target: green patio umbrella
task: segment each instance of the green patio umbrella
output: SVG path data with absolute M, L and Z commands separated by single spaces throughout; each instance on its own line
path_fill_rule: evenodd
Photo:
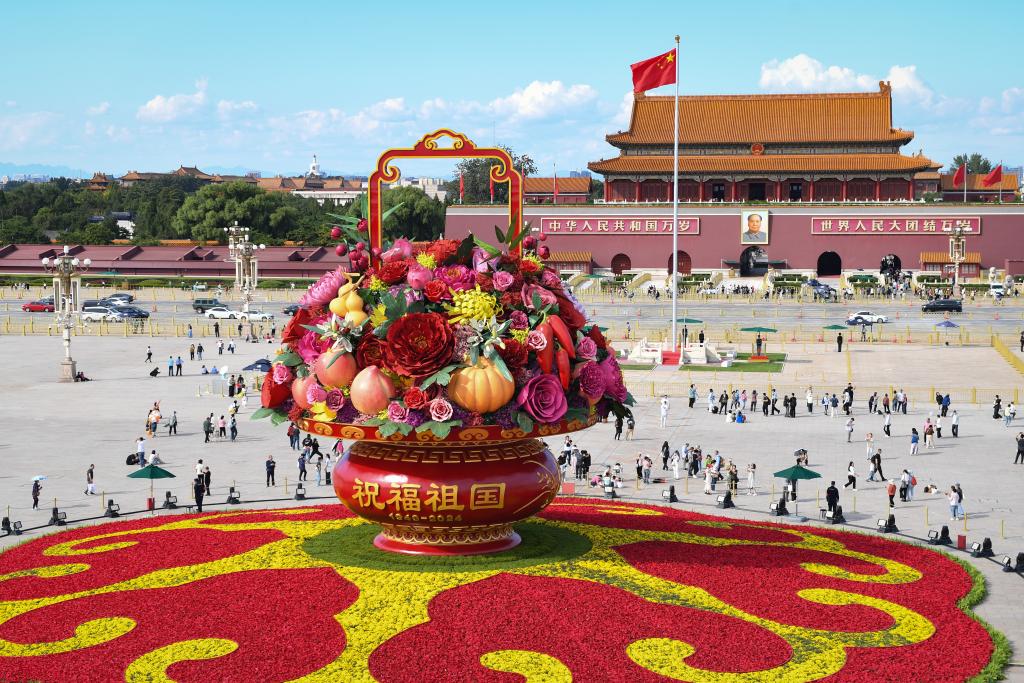
M 773 476 L 789 480 L 804 479 L 808 479 L 821 478 L 820 474 L 801 465 L 795 465 L 775 473 Z
M 171 478 L 175 478 L 174 474 L 158 466 L 150 464 L 133 472 L 128 475 L 129 478 L 149 479 L 151 482 L 151 493 L 150 498 L 154 498 L 153 491 L 153 480 L 158 479 Z
M 847 325 L 832 324 L 824 327 L 823 329 L 828 330 L 844 330 L 849 329 Z
M 740 328 L 741 333 L 742 332 L 767 333 L 776 333 L 777 329 L 772 328 L 756 326 L 754 327 Z
M 697 319 L 687 318 L 677 318 L 676 321 L 677 323 L 686 324 L 700 324 L 704 321 Z

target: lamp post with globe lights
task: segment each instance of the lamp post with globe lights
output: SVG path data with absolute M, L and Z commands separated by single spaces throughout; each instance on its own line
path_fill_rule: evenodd
M 266 249 L 266 244 L 255 244 L 250 241 L 250 227 L 240 226 L 236 220 L 233 225 L 223 228 L 228 237 L 229 255 L 235 264 L 235 282 L 234 287 L 243 294 L 243 311 L 248 313 L 254 291 L 258 283 L 258 264 L 257 251 Z
M 953 264 L 953 296 L 960 297 L 960 268 L 966 257 L 966 244 L 965 231 L 962 225 L 956 225 L 953 231 L 949 238 L 949 257 Z
M 74 382 L 76 375 L 76 364 L 70 353 L 71 334 L 78 311 L 78 304 L 81 281 L 80 275 L 91 267 L 91 260 L 87 258 L 81 260 L 77 257 L 69 253 L 69 247 L 65 245 L 62 253 L 52 258 L 44 257 L 41 261 L 43 268 L 53 276 L 54 300 L 56 324 L 61 331 L 65 353 L 61 365 L 59 382 Z

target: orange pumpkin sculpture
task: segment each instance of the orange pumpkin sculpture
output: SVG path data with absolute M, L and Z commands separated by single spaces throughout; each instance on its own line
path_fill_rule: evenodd
M 479 413 L 489 413 L 497 410 L 511 400 L 515 390 L 514 382 L 506 378 L 491 360 L 481 357 L 475 365 L 457 370 L 452 375 L 448 387 L 448 394 L 452 401 L 464 409 Z

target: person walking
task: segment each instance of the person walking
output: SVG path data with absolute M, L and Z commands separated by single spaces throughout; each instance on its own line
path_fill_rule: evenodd
M 847 434 L 847 443 L 852 443 L 852 435 L 854 428 L 854 424 L 855 418 L 851 416 L 847 421 L 845 427 Z
M 660 427 L 664 429 L 667 425 L 669 410 L 669 400 L 667 395 L 662 395 L 660 403 Z
M 911 433 L 910 451 L 910 455 L 913 456 L 918 454 L 920 437 L 918 432 L 916 428 L 912 428 Z
M 217 346 L 218 355 L 223 355 L 224 348 L 224 344 L 223 340 L 218 339 L 216 346 Z
M 188 324 L 187 329 L 187 336 L 190 340 L 193 336 L 193 328 L 191 324 Z
M 613 440 L 621 440 L 622 433 L 623 429 L 623 419 L 621 415 L 616 415 L 614 423 L 614 428 L 615 430 Z
M 887 416 L 890 412 L 890 399 L 887 391 L 883 396 L 881 401 L 882 409 Z
M 757 495 L 756 488 L 756 463 L 749 463 L 747 467 L 747 480 L 748 488 L 747 495 Z
M 227 436 L 226 431 L 226 423 L 225 416 L 221 415 L 217 422 L 218 431 L 218 435 L 220 438 L 224 438 Z
M 1014 402 L 1011 400 L 1008 404 L 1004 412 L 1004 424 L 1007 428 L 1011 425 L 1015 417 L 1017 410 Z
M 852 491 L 857 492 L 856 483 L 856 472 L 854 462 L 850 460 L 848 467 L 848 480 L 846 484 L 844 484 L 843 488 L 852 487 Z
M 844 342 L 842 333 L 840 332 L 837 336 L 836 340 L 837 348 L 837 352 L 842 352 L 843 342 Z
M 839 400 L 834 392 L 831 397 L 829 402 L 830 410 L 830 417 L 834 418 L 837 416 L 839 407 Z
M 266 486 L 269 487 L 276 484 L 275 479 L 276 462 L 272 455 L 268 455 L 265 465 L 266 475 Z
M 194 479 L 193 486 L 193 491 L 197 512 L 202 513 L 202 508 L 203 500 L 205 495 L 206 487 L 202 476 L 198 476 Z
M 894 499 L 897 492 L 897 487 L 894 480 L 890 479 L 887 484 L 886 491 L 889 501 L 889 508 L 891 509 L 895 507 Z
M 196 346 L 197 359 L 202 362 L 203 356 L 204 348 L 201 342 Z
M 172 415 L 167 424 L 168 430 L 168 435 L 173 434 L 177 435 L 177 429 L 178 421 L 176 411 L 172 411 Z
M 94 471 L 95 465 L 91 463 L 86 472 L 86 482 L 85 495 L 95 495 Z
M 934 426 L 928 418 L 924 426 L 925 448 L 929 450 L 934 449 L 933 437 L 934 439 Z
M 205 487 L 205 491 L 206 495 L 210 495 L 211 493 L 210 487 L 212 478 L 212 474 L 211 470 L 209 466 L 204 466 L 203 471 L 203 482 Z
M 940 415 L 936 417 L 936 420 L 934 425 L 935 433 L 936 438 L 942 439 L 942 416 L 940 412 Z
M 891 438 L 891 414 L 887 411 L 886 411 L 883 418 L 883 431 L 886 436 Z
M 33 499 L 32 509 L 39 509 L 39 498 L 41 494 L 42 486 L 39 480 L 33 480 L 31 491 L 32 501 Z
M 809 386 L 805 394 L 805 398 L 807 409 L 808 414 L 813 414 L 814 398 L 813 388 Z
M 626 428 L 627 427 L 625 436 L 626 440 L 633 440 L 634 436 L 635 422 L 634 418 L 631 413 L 627 418 L 626 424 Z
M 232 415 L 229 422 L 229 435 L 230 441 L 235 441 L 238 434 L 236 416 Z
M 195 344 L 190 344 L 189 349 L 190 361 L 195 361 L 196 355 L 196 348 Z
M 172 356 L 169 356 L 167 362 L 167 373 L 168 377 L 174 377 L 174 360 Z
M 661 454 L 663 466 L 662 468 L 663 472 L 668 470 L 668 463 L 670 456 L 670 448 L 668 442 L 664 440 L 661 450 Z
M 177 356 L 175 362 L 175 372 L 176 376 L 182 376 L 183 365 L 183 361 L 181 356 Z
M 882 463 L 882 449 L 877 449 L 874 453 L 872 457 L 872 461 L 874 468 L 878 475 L 881 480 L 885 480 Z
M 146 351 L 146 356 L 145 363 L 152 363 L 152 351 L 151 346 L 147 346 Z
M 214 331 L 214 336 L 219 338 L 220 334 L 220 326 L 219 322 L 215 322 L 213 327 Z
M 950 521 L 955 521 L 959 519 L 960 497 L 955 486 L 949 488 L 949 491 L 947 497 L 950 509 L 951 515 Z
M 694 406 L 697 397 L 697 393 L 694 384 L 691 384 L 688 391 L 688 408 L 692 409 Z
M 777 407 L 778 396 L 777 391 L 774 387 L 771 391 L 771 415 L 773 416 L 781 411 Z
M 670 458 L 670 465 L 672 469 L 673 475 L 674 480 L 679 480 L 680 476 L 680 455 L 678 450 L 674 450 Z
M 299 454 L 298 461 L 298 468 L 299 472 L 298 479 L 300 481 L 307 481 L 306 457 L 306 453 L 304 452 Z
M 1013 464 L 1024 464 L 1024 432 L 1019 432 L 1016 438 L 1017 446 L 1017 450 L 1015 458 Z
M 946 417 L 951 404 L 951 400 L 948 391 L 943 397 L 942 401 L 941 410 L 941 416 Z
M 333 463 L 330 451 L 323 456 L 323 465 L 326 485 L 331 486 L 332 484 L 332 473 Z M 587 469 L 589 469 L 589 455 L 585 455 Z
M 211 439 L 210 438 L 213 432 L 213 426 L 212 421 L 213 415 L 212 412 L 209 416 L 204 419 L 203 423 L 204 439 L 204 443 L 209 443 Z
M 956 438 L 958 437 L 959 419 L 958 411 L 954 409 L 951 418 L 951 433 L 952 437 Z
M 643 458 L 643 483 L 648 486 L 651 482 L 651 471 L 653 467 L 653 462 L 650 457 L 645 455 Z
M 826 502 L 828 511 L 834 513 L 839 501 L 839 491 L 835 484 L 835 481 L 831 481 L 830 485 L 826 491 Z

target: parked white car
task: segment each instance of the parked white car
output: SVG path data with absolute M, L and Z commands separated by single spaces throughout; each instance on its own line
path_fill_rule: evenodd
M 274 314 L 250 308 L 248 312 L 241 312 L 239 315 L 240 319 L 244 320 L 259 321 L 269 321 L 274 319 Z
M 887 317 L 883 315 L 876 315 L 869 311 L 858 311 L 849 315 L 847 322 L 848 325 L 887 323 Z
M 123 320 L 125 316 L 113 308 L 104 306 L 86 306 L 81 313 L 81 318 L 86 321 L 93 322 L 99 322 L 103 321 L 114 322 Z
M 244 314 L 239 311 L 235 311 L 223 306 L 216 306 L 207 309 L 205 313 L 206 317 L 212 319 L 235 319 L 242 318 Z

